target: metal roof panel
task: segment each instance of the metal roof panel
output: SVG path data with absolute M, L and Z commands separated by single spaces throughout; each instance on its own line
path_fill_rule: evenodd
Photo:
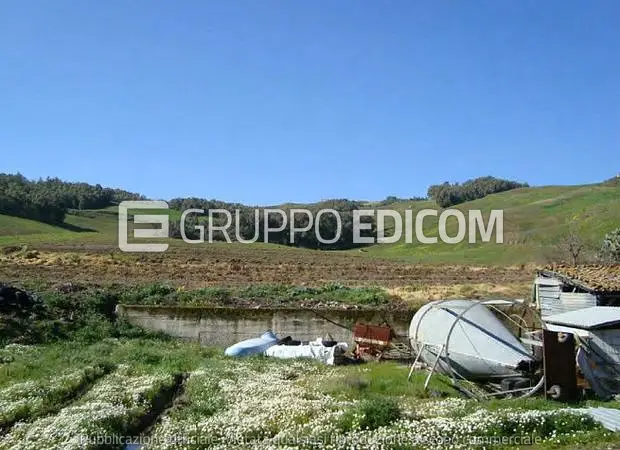
M 591 307 L 548 316 L 544 317 L 544 321 L 553 324 L 588 330 L 616 326 L 620 327 L 620 307 L 598 306 Z

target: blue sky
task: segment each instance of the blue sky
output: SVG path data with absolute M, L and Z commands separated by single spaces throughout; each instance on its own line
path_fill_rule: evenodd
M 256 204 L 317 200 L 327 198 L 382 199 L 388 195 L 411 196 L 424 194 L 429 184 L 492 175 L 538 184 L 574 184 L 600 181 L 620 171 L 620 1 L 575 1 L 332 1 L 100 1 L 27 1 L 0 2 L 0 172 L 21 172 L 28 177 L 53 176 L 129 189 L 157 199 L 191 195 Z

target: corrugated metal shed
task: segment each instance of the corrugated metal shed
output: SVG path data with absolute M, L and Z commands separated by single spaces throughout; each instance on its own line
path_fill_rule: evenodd
M 541 277 L 535 278 L 536 296 L 536 302 L 543 318 L 548 316 L 581 309 L 597 305 L 597 298 L 590 293 L 562 292 L 562 287 L 563 283 L 559 280 L 553 278 Z
M 559 302 L 551 307 L 552 314 L 557 314 L 589 308 L 597 305 L 597 299 L 594 295 L 587 293 L 577 293 L 561 292 L 559 298 Z
M 616 307 L 596 306 L 578 310 L 553 315 L 545 317 L 544 322 L 574 328 L 589 330 L 614 327 L 620 327 L 620 308 Z
M 553 314 L 553 306 L 558 303 L 561 290 L 561 281 L 552 278 L 540 277 L 535 278 L 535 287 L 536 303 L 538 308 L 541 312 L 541 316 Z

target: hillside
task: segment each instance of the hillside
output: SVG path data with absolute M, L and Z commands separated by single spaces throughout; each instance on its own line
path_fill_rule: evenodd
M 598 247 L 605 233 L 620 225 L 620 186 L 607 184 L 578 186 L 552 186 L 523 188 L 495 194 L 456 206 L 460 210 L 466 212 L 471 209 L 481 209 L 485 217 L 491 209 L 504 209 L 504 244 L 487 243 L 450 245 L 441 243 L 432 245 L 424 245 L 416 242 L 412 243 L 381 244 L 368 247 L 361 253 L 357 250 L 347 251 L 364 257 L 398 259 L 414 262 L 431 262 L 509 264 L 543 262 L 557 255 L 557 245 L 567 231 L 568 223 L 572 221 L 581 238 L 592 248 Z M 70 211 L 65 218 L 66 226 L 55 226 L 20 218 L 0 215 L 0 245 L 62 246 L 85 245 L 109 246 L 111 250 L 117 245 L 117 214 L 115 206 L 97 210 Z M 408 208 L 415 212 L 425 208 L 437 208 L 433 201 L 399 201 L 381 207 L 403 212 Z M 425 220 L 425 235 L 437 236 L 437 219 L 428 216 Z M 451 235 L 455 234 L 455 222 L 449 222 L 448 231 Z M 170 240 L 174 247 L 187 245 L 177 240 Z M 174 211 L 172 215 L 178 217 L 178 211 Z
M 599 248 L 604 235 L 612 229 L 620 226 L 620 186 L 598 184 L 578 186 L 553 186 L 524 188 L 491 195 L 453 207 L 464 212 L 475 209 L 481 210 L 485 219 L 492 209 L 504 209 L 504 244 L 487 243 L 469 244 L 465 242 L 455 245 L 442 244 L 426 245 L 418 243 L 407 244 L 402 241 L 398 243 L 377 245 L 368 248 L 368 253 L 377 256 L 408 259 L 412 261 L 482 263 L 498 263 L 505 264 L 544 261 L 557 256 L 557 246 L 567 232 L 570 223 L 589 248 Z M 403 211 L 408 208 L 415 210 L 436 207 L 432 201 L 411 203 L 399 202 L 384 207 Z M 424 223 L 426 236 L 437 236 L 437 219 L 428 216 Z M 456 221 L 448 221 L 448 235 L 456 235 Z
M 76 244 L 90 242 L 107 243 L 112 244 L 116 243 L 116 234 L 118 229 L 117 210 L 116 206 L 97 210 L 85 210 L 71 213 L 66 215 L 64 226 L 53 225 L 13 216 L 0 215 L 0 245 L 52 245 L 62 243 Z

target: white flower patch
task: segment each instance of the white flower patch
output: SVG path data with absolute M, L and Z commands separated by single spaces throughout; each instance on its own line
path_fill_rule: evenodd
M 10 362 L 14 361 L 16 356 L 28 355 L 33 354 L 37 351 L 39 347 L 31 345 L 27 345 L 21 344 L 13 343 L 7 345 L 0 349 L 0 364 L 10 363 Z
M 210 417 L 181 422 L 167 416 L 154 431 L 152 438 L 156 448 L 194 448 L 203 447 L 207 442 L 214 448 L 226 448 L 246 442 L 276 442 L 289 437 L 288 430 L 304 430 L 304 434 L 309 432 L 320 433 L 325 429 L 324 423 L 341 414 L 352 403 L 337 400 L 310 387 L 302 387 L 296 379 L 303 374 L 306 379 L 319 371 L 317 366 L 294 360 L 287 365 L 270 365 L 265 371 L 257 372 L 250 361 L 237 360 L 228 362 L 226 369 L 231 378 L 219 378 L 222 372 L 202 371 L 192 373 L 188 382 L 216 382 L 221 396 L 225 403 L 225 407 Z M 202 400 L 192 398 L 191 402 L 199 402 Z
M 35 381 L 28 381 L 13 384 L 0 390 L 0 426 L 6 426 L 15 421 L 39 415 L 44 412 L 54 410 L 53 398 L 59 401 L 67 399 L 91 380 L 95 379 L 104 374 L 103 368 L 90 366 L 54 378 Z
M 0 449 L 16 450 L 21 449 L 81 449 L 95 447 L 98 439 L 122 433 L 129 422 L 147 413 L 150 407 L 150 399 L 165 385 L 171 386 L 174 378 L 170 375 L 130 376 L 122 369 L 105 377 L 88 392 L 75 404 L 62 409 L 55 415 L 42 418 L 30 423 L 17 423 L 9 434 L 5 436 L 0 444 Z
M 8 344 L 0 350 L 8 354 L 18 355 L 22 355 L 34 352 L 39 348 L 33 345 L 29 345 L 14 343 L 10 343 L 12 344 Z
M 567 412 L 558 410 L 550 411 L 529 410 L 513 411 L 490 411 L 482 408 L 472 413 L 458 418 L 435 417 L 418 420 L 401 419 L 388 427 L 382 427 L 375 430 L 359 430 L 355 433 L 348 433 L 339 437 L 337 445 L 324 448 L 347 448 L 363 442 L 366 448 L 389 448 L 394 445 L 405 445 L 423 448 L 447 448 L 454 449 L 478 447 L 484 447 L 493 437 L 492 431 L 501 423 L 516 423 L 515 428 L 509 431 L 515 434 L 504 436 L 508 439 L 512 436 L 526 436 L 528 429 L 539 427 L 545 422 L 569 414 L 573 414 L 585 421 L 587 417 L 576 411 Z M 553 432 L 550 437 L 541 438 L 541 442 L 552 441 L 558 436 Z
M 566 411 L 500 410 L 492 411 L 484 409 L 483 405 L 459 398 L 451 398 L 440 400 L 422 400 L 405 410 L 402 418 L 389 425 L 372 430 L 361 429 L 362 416 L 353 416 L 352 431 L 344 433 L 340 428 L 341 419 L 346 410 L 357 407 L 358 401 L 343 401 L 322 393 L 310 383 L 300 384 L 296 378 L 302 376 L 307 382 L 318 368 L 298 361 L 289 366 L 273 365 L 262 371 L 257 371 L 250 361 L 237 360 L 229 362 L 225 370 L 199 370 L 190 376 L 190 383 L 216 383 L 224 406 L 208 417 L 185 415 L 180 418 L 172 416 L 164 417 L 151 436 L 151 448 L 164 449 L 188 449 L 205 448 L 224 449 L 236 447 L 259 449 L 306 448 L 345 449 L 387 449 L 399 446 L 409 446 L 432 449 L 453 448 L 490 447 L 486 439 L 495 437 L 500 429 L 503 434 L 527 434 L 531 430 L 541 429 L 541 424 L 558 422 Z M 209 402 L 212 398 L 192 398 L 186 408 L 201 410 L 201 402 Z M 554 441 L 559 435 L 553 433 L 544 437 L 542 441 Z M 505 430 L 506 425 L 515 429 Z
M 399 398 L 403 411 L 401 418 L 377 429 L 363 429 L 362 424 L 376 423 L 363 415 L 373 413 L 366 402 L 342 400 L 320 390 L 333 375 L 339 374 L 338 368 L 324 368 L 307 361 L 292 361 L 282 362 L 247 359 L 224 359 L 190 373 L 183 397 L 179 398 L 175 407 L 161 419 L 144 440 L 151 449 L 248 448 L 257 449 L 319 449 L 387 449 L 399 446 L 435 449 L 454 448 L 489 448 L 495 446 L 484 439 L 500 436 L 537 435 L 544 442 L 560 442 L 564 439 L 578 437 L 592 429 L 592 423 L 579 411 L 556 410 L 546 411 L 506 409 L 489 410 L 482 404 L 458 398 L 414 400 L 410 397 Z M 175 378 L 168 374 L 137 376 L 122 366 L 114 373 L 103 378 L 77 402 L 60 410 L 56 415 L 43 417 L 30 423 L 17 423 L 0 444 L 1 450 L 34 449 L 81 449 L 102 446 L 100 438 L 133 434 L 129 425 L 151 412 L 153 398 L 164 388 L 174 386 Z M 35 383 L 21 383 L 6 389 L 5 395 L 15 401 L 42 398 L 42 386 Z

